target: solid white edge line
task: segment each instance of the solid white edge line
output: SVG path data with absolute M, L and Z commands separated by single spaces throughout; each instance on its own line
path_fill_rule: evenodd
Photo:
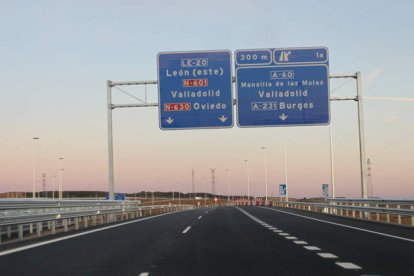
M 258 207 L 260 208 L 267 209 L 272 211 L 284 213 L 312 220 L 325 223 L 343 227 L 373 234 L 375 234 L 388 237 L 405 241 L 412 242 L 414 243 L 414 239 L 405 238 L 389 234 L 374 231 L 366 229 L 356 227 L 342 224 L 323 220 L 305 216 L 276 209 L 273 209 L 265 207 Z
M 186 234 L 191 228 L 191 226 L 189 226 L 181 233 Z
M 0 252 L 0 256 L 8 255 L 14 253 L 45 245 L 77 237 L 85 235 L 102 231 L 109 229 L 118 227 L 130 224 L 163 216 L 175 213 L 177 212 L 172 212 L 170 213 L 166 213 L 144 218 L 117 224 L 108 226 L 79 233 L 50 240 L 38 243 L 7 250 Z

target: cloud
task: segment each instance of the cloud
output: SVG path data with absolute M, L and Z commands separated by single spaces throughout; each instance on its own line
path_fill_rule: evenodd
M 393 101 L 408 102 L 414 102 L 414 98 L 410 98 L 394 97 L 362 97 L 365 99 L 383 100 L 389 101 Z
M 369 87 L 371 84 L 372 83 L 380 76 L 383 71 L 383 69 L 381 68 L 377 68 L 377 69 L 370 73 L 366 79 L 363 82 L 365 88 Z

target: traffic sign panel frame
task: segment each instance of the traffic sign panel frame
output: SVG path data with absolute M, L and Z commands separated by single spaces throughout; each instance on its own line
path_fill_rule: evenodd
M 205 129 L 226 128 L 230 128 L 234 126 L 232 77 L 232 54 L 230 50 L 218 50 L 214 51 L 199 51 L 161 52 L 157 54 L 158 85 L 159 107 L 159 129 L 166 130 Z M 181 105 L 186 106 L 186 109 L 180 109 L 179 106 L 173 110 L 164 110 L 164 104 Z M 218 74 L 198 76 L 196 70 L 212 70 Z M 191 61 L 196 59 L 207 60 L 207 62 L 195 64 Z M 169 69 L 176 70 L 171 72 L 176 75 L 162 76 L 163 71 L 166 75 Z M 183 92 L 184 97 L 179 98 L 177 92 Z M 185 86 L 185 83 L 192 84 L 190 87 Z M 191 80 L 191 82 L 184 82 L 187 80 Z
M 305 48 L 248 49 L 235 51 L 235 61 L 241 53 L 251 54 L 268 50 L 272 52 L 272 64 L 264 63 L 257 65 L 252 65 L 248 63 L 236 63 L 236 91 L 237 105 L 236 109 L 237 119 L 237 126 L 241 128 L 254 127 L 306 126 L 325 125 L 330 123 L 329 69 L 328 62 L 328 49 L 324 47 L 309 47 Z M 300 62 L 297 57 L 293 62 L 288 61 L 292 51 L 301 54 L 304 60 Z M 319 81 L 323 84 L 303 86 L 303 81 Z M 281 51 L 280 58 L 284 58 L 286 62 L 276 62 L 275 51 Z M 308 70 L 308 75 L 315 75 L 320 79 L 305 79 L 306 74 L 302 72 Z M 278 74 L 289 74 L 293 76 L 278 78 Z M 321 67 L 326 67 L 326 72 L 315 72 Z M 294 92 L 294 96 L 283 97 L 284 92 L 289 94 Z M 276 78 L 267 74 L 274 72 Z M 246 85 L 242 88 L 242 84 L 251 83 L 252 85 Z M 294 108 L 286 109 L 287 104 Z M 302 95 L 302 91 L 306 91 L 306 95 Z M 297 79 L 298 74 L 303 76 Z

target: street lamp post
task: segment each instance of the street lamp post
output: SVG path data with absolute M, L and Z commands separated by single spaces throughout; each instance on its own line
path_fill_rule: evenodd
M 261 147 L 261 148 L 264 152 L 264 169 L 265 185 L 265 202 L 267 206 L 268 198 L 268 189 L 267 172 L 267 162 L 266 147 Z
M 64 158 L 59 158 L 59 200 L 62 200 L 63 181 L 63 177 L 62 173 L 63 169 L 62 166 L 62 162 Z
M 32 180 L 32 198 L 35 199 L 36 197 L 36 141 L 40 140 L 39 139 L 38 137 L 33 137 L 33 163 Z

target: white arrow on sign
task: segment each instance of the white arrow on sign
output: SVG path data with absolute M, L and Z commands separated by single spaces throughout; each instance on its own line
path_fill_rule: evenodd
M 173 118 L 169 117 L 165 120 L 168 124 L 170 124 L 175 120 Z
M 228 118 L 223 115 L 220 117 L 219 116 L 219 120 L 223 123 L 225 123 Z
M 284 121 L 289 117 L 283 113 L 283 114 L 278 117 L 283 121 Z

